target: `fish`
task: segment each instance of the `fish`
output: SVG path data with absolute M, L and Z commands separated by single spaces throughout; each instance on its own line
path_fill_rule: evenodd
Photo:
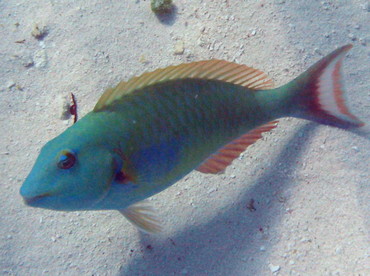
M 19 191 L 26 205 L 60 211 L 97 210 L 117 210 L 142 231 L 155 234 L 162 230 L 161 223 L 147 199 L 169 187 L 194 170 L 207 174 L 220 174 L 246 149 L 277 126 L 279 118 L 294 117 L 344 129 L 363 127 L 364 123 L 350 112 L 344 100 L 344 90 L 342 82 L 342 62 L 347 52 L 353 47 L 349 44 L 339 48 L 320 60 L 299 76 L 286 84 L 276 88 L 266 74 L 259 70 L 243 65 L 221 60 L 200 61 L 159 69 L 120 83 L 104 92 L 91 112 L 44 145 L 31 171 Z

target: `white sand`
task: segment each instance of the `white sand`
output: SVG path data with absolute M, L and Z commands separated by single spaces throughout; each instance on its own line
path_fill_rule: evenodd
M 19 190 L 42 146 L 67 127 L 57 114 L 61 104 L 57 98 L 74 92 L 78 100 L 80 116 L 90 111 L 105 88 L 148 70 L 189 61 L 217 58 L 240 62 L 265 71 L 280 85 L 292 79 L 322 57 L 338 47 L 352 42 L 354 46 L 343 64 L 348 102 L 353 112 L 365 122 L 370 123 L 370 47 L 370 2 L 365 0 L 327 1 L 286 0 L 266 1 L 194 1 L 176 1 L 175 15 L 163 23 L 151 12 L 149 0 L 93 1 L 20 1 L 2 0 L 0 4 L 0 180 L 0 275 L 296 275 L 370 275 L 369 247 L 370 151 L 369 135 L 361 136 L 338 129 L 294 119 L 284 119 L 278 128 L 254 145 L 221 176 L 209 176 L 195 172 L 152 199 L 164 224 L 164 233 L 158 237 L 141 234 L 118 213 L 113 211 L 64 213 L 26 207 L 22 202 Z M 35 23 L 47 26 L 49 32 L 41 42 L 30 35 Z M 184 47 L 184 54 L 174 55 L 175 45 L 181 48 L 182 43 Z M 246 207 L 253 198 L 256 211 L 252 212 Z M 34 65 L 26 68 L 32 60 Z

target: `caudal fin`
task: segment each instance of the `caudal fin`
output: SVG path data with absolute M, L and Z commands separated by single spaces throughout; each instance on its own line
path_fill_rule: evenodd
M 338 127 L 345 128 L 360 127 L 364 125 L 360 120 L 350 113 L 343 96 L 344 92 L 341 75 L 341 67 L 342 61 L 346 54 L 352 47 L 352 45 L 346 45 L 336 50 L 322 59 L 293 81 L 288 85 L 294 94 L 293 101 L 296 107 L 294 116 L 311 120 L 321 123 Z

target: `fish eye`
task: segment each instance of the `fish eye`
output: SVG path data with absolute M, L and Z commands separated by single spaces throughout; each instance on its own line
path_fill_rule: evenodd
M 74 166 L 74 165 L 76 161 L 76 157 L 72 152 L 68 151 L 65 150 L 60 153 L 58 157 L 58 161 L 57 164 L 58 168 L 63 169 L 69 169 Z

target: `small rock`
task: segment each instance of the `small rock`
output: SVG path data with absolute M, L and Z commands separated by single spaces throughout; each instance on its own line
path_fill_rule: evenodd
M 34 61 L 33 61 L 32 57 L 25 57 L 21 58 L 22 65 L 26 68 L 29 68 L 33 66 L 34 65 Z
M 336 254 L 338 255 L 343 253 L 343 247 L 339 246 L 335 249 Z
M 268 265 L 271 272 L 274 273 L 278 272 L 280 270 L 280 266 L 278 265 L 268 264 L 270 265 Z
M 300 242 L 305 243 L 312 242 L 312 240 L 308 238 L 303 237 L 300 241 Z
M 369 39 L 365 38 L 359 38 L 359 43 L 360 41 L 361 45 L 366 46 L 367 44 Z
M 39 41 L 39 44 L 42 49 L 45 49 L 46 47 L 45 43 L 43 42 L 45 41 Z
M 151 0 L 151 10 L 156 13 L 166 13 L 170 11 L 171 11 L 172 7 L 172 0 Z
M 251 199 L 250 200 L 247 205 L 247 209 L 248 209 L 252 212 L 256 211 L 256 209 L 254 205 L 255 202 L 253 198 Z
M 267 251 L 266 250 L 265 246 L 261 246 L 260 249 L 260 251 L 265 252 L 263 251 Z
M 352 41 L 355 41 L 356 39 L 355 35 L 353 33 L 349 33 L 348 36 Z
M 40 25 L 36 23 L 35 25 L 34 23 L 33 31 L 32 29 L 31 35 L 36 38 L 36 39 L 41 40 L 46 36 L 48 32 L 48 28 L 44 25 Z
M 47 58 L 46 51 L 44 50 L 37 50 L 34 54 L 33 59 L 35 67 L 39 68 L 43 68 L 46 67 L 48 60 L 47 62 Z
M 369 1 L 363 5 L 363 9 L 368 12 L 370 12 L 370 1 Z
M 324 1 L 322 1 L 321 4 L 323 9 L 325 10 L 329 10 L 330 6 L 330 4 L 328 2 Z
M 139 62 L 144 64 L 148 63 L 148 62 L 144 55 L 141 55 L 139 59 Z
M 17 84 L 16 84 L 15 88 L 20 91 L 23 91 L 23 87 Z
M 9 80 L 6 85 L 7 88 L 10 89 L 16 85 L 16 84 L 13 80 Z
M 178 40 L 175 45 L 174 50 L 174 54 L 178 55 L 182 55 L 184 52 L 184 42 L 182 40 Z
M 218 190 L 216 188 L 212 188 L 208 190 L 208 194 L 210 194 Z
M 322 53 L 320 49 L 319 48 L 315 48 L 314 50 L 316 54 L 322 55 Z

